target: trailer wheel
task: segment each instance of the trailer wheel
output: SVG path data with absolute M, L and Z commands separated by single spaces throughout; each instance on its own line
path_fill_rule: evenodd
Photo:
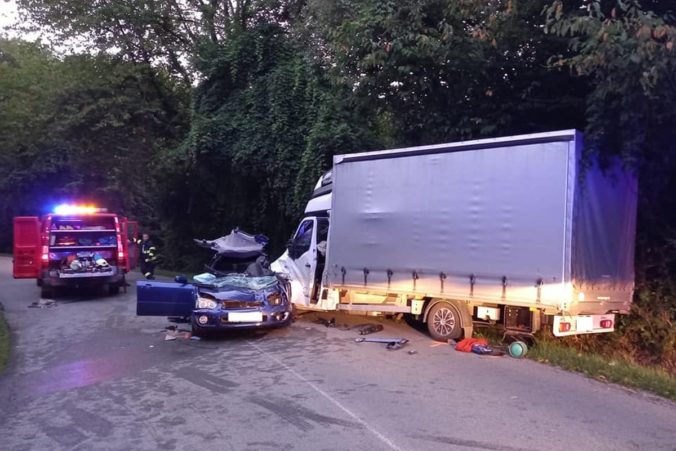
M 432 307 L 427 318 L 427 327 L 429 332 L 433 339 L 440 341 L 445 341 L 451 339 L 458 339 L 462 334 L 462 327 L 460 314 L 456 307 L 449 303 L 445 302 L 439 302 Z

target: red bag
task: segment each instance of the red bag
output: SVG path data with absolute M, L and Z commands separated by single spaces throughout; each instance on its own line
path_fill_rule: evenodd
M 455 347 L 456 351 L 465 352 L 472 352 L 472 345 L 476 344 L 487 345 L 488 343 L 486 339 L 469 338 L 465 338 L 458 343 Z

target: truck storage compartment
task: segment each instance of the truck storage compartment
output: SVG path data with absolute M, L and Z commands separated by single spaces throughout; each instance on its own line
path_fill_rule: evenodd
M 52 217 L 47 229 L 49 246 L 49 270 L 58 272 L 59 278 L 93 277 L 115 275 L 117 263 L 116 257 L 118 244 L 115 216 L 110 216 L 82 216 L 64 217 L 58 216 Z

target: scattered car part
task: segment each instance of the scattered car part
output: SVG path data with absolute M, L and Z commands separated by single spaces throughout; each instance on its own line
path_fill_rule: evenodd
M 514 358 L 521 358 L 525 356 L 528 350 L 526 343 L 519 341 L 513 341 L 508 347 L 508 351 L 510 356 Z
M 396 350 L 402 348 L 410 340 L 403 338 L 368 338 L 360 337 L 355 339 L 355 342 L 360 343 L 364 342 L 381 343 L 386 343 L 386 348 L 389 350 Z
M 335 318 L 330 318 L 332 319 L 328 320 L 324 318 L 318 318 L 317 321 L 317 323 L 324 325 L 326 327 L 336 327 L 336 323 Z
M 360 335 L 366 335 L 381 331 L 384 329 L 383 325 L 379 324 L 367 324 L 359 327 L 359 331 Z

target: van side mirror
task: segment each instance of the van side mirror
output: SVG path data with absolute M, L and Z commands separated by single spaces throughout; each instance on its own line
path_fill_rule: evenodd
M 184 285 L 188 283 L 187 277 L 184 275 L 176 275 L 174 279 L 176 283 L 179 283 Z

